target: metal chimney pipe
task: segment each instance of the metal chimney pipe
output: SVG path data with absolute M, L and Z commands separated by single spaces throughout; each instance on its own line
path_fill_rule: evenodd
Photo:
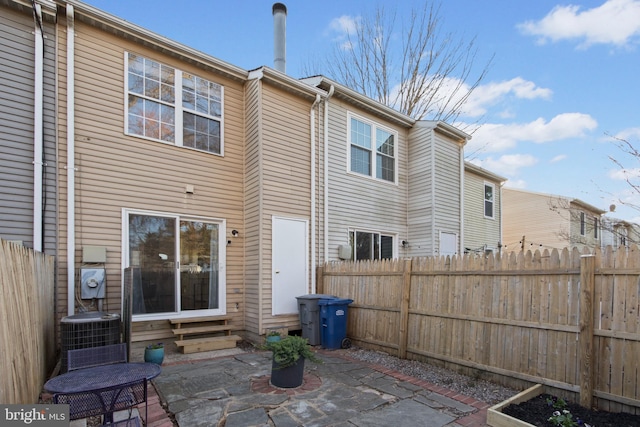
M 281 3 L 274 3 L 272 9 L 274 20 L 274 68 L 281 72 L 286 73 L 286 20 L 287 10 L 285 5 Z

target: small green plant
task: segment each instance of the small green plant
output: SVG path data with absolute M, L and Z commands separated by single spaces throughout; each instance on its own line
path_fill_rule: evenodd
M 146 349 L 159 349 L 164 347 L 164 344 L 162 343 L 154 343 L 147 345 Z
M 553 396 L 549 396 L 548 398 L 547 396 L 546 403 L 550 406 L 551 406 L 555 409 L 560 409 L 558 410 L 566 409 L 567 405 L 566 401 L 564 399 Z
M 577 421 L 573 420 L 573 416 L 569 410 L 564 409 L 560 411 L 554 411 L 552 416 L 548 419 L 554 426 L 565 427 L 576 427 L 579 425 Z
M 311 349 L 311 347 L 308 343 L 307 339 L 297 336 L 288 336 L 278 341 L 270 343 L 268 344 L 267 349 L 273 352 L 273 360 L 282 368 L 294 365 L 301 357 L 315 363 L 323 363 L 320 359 L 316 357 L 315 353 Z
M 573 420 L 573 414 L 567 409 L 568 405 L 564 399 L 553 396 L 546 397 L 546 404 L 556 410 L 548 420 L 550 422 L 555 426 L 562 427 L 594 427 L 578 418 Z
M 270 331 L 267 335 L 268 337 L 279 336 L 280 336 L 280 332 L 273 330 L 275 331 Z

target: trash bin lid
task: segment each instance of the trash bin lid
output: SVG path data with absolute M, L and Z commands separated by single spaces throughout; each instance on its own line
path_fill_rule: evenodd
M 318 303 L 318 305 L 347 305 L 353 303 L 353 299 L 351 299 L 332 298 L 334 299 L 321 299 Z
M 318 300 L 327 299 L 327 300 L 339 298 L 337 297 L 332 295 L 326 294 L 306 294 L 308 295 L 304 295 L 296 297 L 297 299 L 308 300 Z

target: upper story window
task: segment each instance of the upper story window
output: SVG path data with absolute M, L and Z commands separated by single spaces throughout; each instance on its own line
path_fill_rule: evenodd
M 580 235 L 584 236 L 586 233 L 585 212 L 580 212 Z
M 353 249 L 353 255 L 352 259 L 355 261 L 364 260 L 369 260 L 392 259 L 393 257 L 394 240 L 393 236 L 376 233 L 355 230 L 349 232 L 349 236 L 350 244 Z
M 495 186 L 490 183 L 484 183 L 484 216 L 488 218 L 494 218 L 494 198 Z
M 598 239 L 598 235 L 599 221 L 597 217 L 595 218 L 594 219 L 594 238 L 597 239 Z
M 382 127 L 374 123 L 363 119 L 350 116 L 349 121 L 349 135 L 350 149 L 349 153 L 350 161 L 350 171 L 386 181 L 395 183 L 396 179 L 397 160 L 396 157 L 396 146 L 397 134 Z
M 127 100 L 126 133 L 196 149 L 216 154 L 223 154 L 223 87 L 218 84 L 129 52 L 126 56 Z

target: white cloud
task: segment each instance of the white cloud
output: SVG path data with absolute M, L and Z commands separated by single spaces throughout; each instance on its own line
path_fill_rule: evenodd
M 556 116 L 547 123 L 543 118 L 539 118 L 534 121 L 527 123 L 497 124 L 483 124 L 474 132 L 473 137 L 465 149 L 468 153 L 480 150 L 484 152 L 499 152 L 514 147 L 519 141 L 527 141 L 537 143 L 543 143 L 573 138 L 583 137 L 588 131 L 594 130 L 597 126 L 597 122 L 590 115 L 581 113 L 564 113 Z
M 556 163 L 561 161 L 567 158 L 567 155 L 561 154 L 563 155 L 558 155 L 551 159 L 550 162 L 551 163 Z
M 328 31 L 335 34 L 338 40 L 345 39 L 349 36 L 354 34 L 357 26 L 361 18 L 359 17 L 354 17 L 346 15 L 343 15 L 339 17 L 332 19 L 329 24 Z
M 538 37 L 538 43 L 544 43 L 548 41 L 556 42 L 560 40 L 579 40 L 579 48 L 586 48 L 595 44 L 610 44 L 621 47 L 630 44 L 634 37 L 640 36 L 640 0 L 608 0 L 600 6 L 582 11 L 579 5 L 555 6 L 545 17 L 538 21 L 527 21 L 517 26 L 522 33 Z
M 609 171 L 608 175 L 610 179 L 624 181 L 628 180 L 632 181 L 640 178 L 640 168 L 622 168 L 620 169 L 613 169 Z
M 621 131 L 615 135 L 615 138 L 621 139 L 630 142 L 632 142 L 632 140 L 636 139 L 640 140 L 640 127 L 635 127 L 637 128 L 631 128 L 625 129 Z
M 507 176 L 516 176 L 521 168 L 530 167 L 538 163 L 538 159 L 529 154 L 512 154 L 508 155 L 503 155 L 496 159 L 489 157 L 479 162 L 481 167 L 501 175 Z
M 487 112 L 487 107 L 494 105 L 505 99 L 507 96 L 512 95 L 519 99 L 550 99 L 553 93 L 551 89 L 538 87 L 535 83 L 526 80 L 520 77 L 517 77 L 507 81 L 493 82 L 478 86 L 473 92 L 467 101 L 464 106 L 465 114 L 471 117 L 477 117 L 481 116 Z M 468 86 L 466 86 L 464 92 L 468 91 Z

